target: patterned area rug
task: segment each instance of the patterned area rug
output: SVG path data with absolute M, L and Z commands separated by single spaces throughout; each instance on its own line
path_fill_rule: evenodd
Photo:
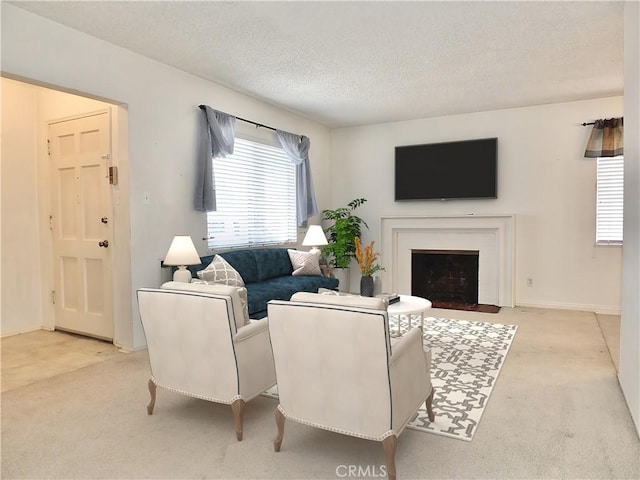
M 442 435 L 467 441 L 471 441 L 476 431 L 481 417 L 516 332 L 518 326 L 430 317 L 425 319 L 424 344 L 432 349 L 432 366 L 431 370 L 432 382 L 435 392 L 433 403 L 435 418 L 433 423 L 429 422 L 424 405 L 406 428 Z M 397 325 L 394 319 L 389 318 L 391 331 L 396 331 Z M 401 331 L 406 331 L 406 318 L 401 319 Z
M 425 321 L 424 344 L 432 349 L 431 377 L 435 392 L 433 403 L 435 418 L 433 423 L 429 422 L 424 405 L 417 413 L 416 417 L 409 422 L 407 428 L 463 440 L 471 441 L 515 335 L 518 326 L 442 318 L 428 317 Z M 406 316 L 401 316 L 400 331 L 404 334 L 408 328 Z M 277 399 L 277 385 L 262 394 Z M 397 319 L 390 317 L 390 331 L 397 332 Z M 416 326 L 415 318 L 411 325 Z

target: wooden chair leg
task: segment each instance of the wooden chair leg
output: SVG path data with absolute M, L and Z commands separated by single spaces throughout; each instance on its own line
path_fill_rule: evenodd
M 428 416 L 428 418 L 430 422 L 434 422 L 435 418 L 435 417 L 432 406 L 434 391 L 433 386 L 432 389 L 431 393 L 427 399 L 426 398 L 425 404 Z
M 237 399 L 239 400 L 234 401 L 231 406 L 233 414 L 235 429 L 238 442 L 243 440 L 243 417 L 244 413 L 245 401 L 241 399 Z
M 156 398 L 156 390 L 157 388 L 155 383 L 150 379 L 149 379 L 148 383 L 148 387 L 150 394 L 151 398 L 150 402 L 147 407 L 147 411 L 148 415 L 152 415 L 155 404 Z
M 396 480 L 395 453 L 397 441 L 397 437 L 394 435 L 388 437 L 383 440 L 383 446 L 388 477 L 389 480 Z
M 277 428 L 277 436 L 274 442 L 274 450 L 278 453 L 280 450 L 283 438 L 284 432 L 285 417 L 278 408 L 275 412 L 275 417 Z

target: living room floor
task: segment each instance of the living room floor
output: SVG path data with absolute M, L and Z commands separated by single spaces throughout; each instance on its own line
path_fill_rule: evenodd
M 370 442 L 287 422 L 282 452 L 275 454 L 270 446 L 275 430 L 273 415 L 275 400 L 261 396 L 246 404 L 244 441 L 236 443 L 229 407 L 162 391 L 153 416 L 146 416 L 148 365 L 146 350 L 125 355 L 108 343 L 60 332 L 38 331 L 2 339 L 2 478 L 337 478 L 337 465 L 353 463 L 362 466 L 383 465 L 382 447 Z M 640 478 L 640 443 L 620 389 L 611 355 L 618 355 L 619 317 L 582 312 L 517 307 L 513 309 L 503 308 L 498 314 L 432 309 L 431 316 L 519 325 L 516 336 L 472 442 L 408 430 L 400 436 L 396 458 L 399 478 Z
M 37 330 L 32 332 L 1 338 L 2 361 L 1 372 L 1 391 L 3 392 L 47 378 L 55 376 L 105 360 L 118 353 L 118 349 L 111 343 L 62 331 Z M 619 340 L 620 316 L 595 314 L 595 315 L 617 372 L 619 363 Z M 476 318 L 469 318 L 460 311 L 455 310 L 433 309 L 429 315 L 492 322 L 496 317 L 492 314 L 470 313 Z

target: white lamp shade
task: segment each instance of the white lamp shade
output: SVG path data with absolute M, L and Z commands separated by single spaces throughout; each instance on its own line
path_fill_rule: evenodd
M 190 236 L 175 236 L 170 246 L 163 263 L 170 266 L 176 266 L 197 265 L 201 263 L 201 261 Z
M 302 242 L 302 246 L 312 246 L 314 247 L 327 245 L 328 243 L 327 239 L 323 230 L 320 225 L 311 225 L 308 229 L 306 234 Z

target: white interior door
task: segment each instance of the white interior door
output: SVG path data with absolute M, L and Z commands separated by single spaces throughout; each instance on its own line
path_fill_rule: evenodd
M 110 121 L 108 111 L 49 124 L 50 159 L 52 166 L 52 216 L 56 329 L 66 330 L 109 340 L 113 340 L 111 251 L 112 247 L 112 211 L 108 170 L 111 153 Z

